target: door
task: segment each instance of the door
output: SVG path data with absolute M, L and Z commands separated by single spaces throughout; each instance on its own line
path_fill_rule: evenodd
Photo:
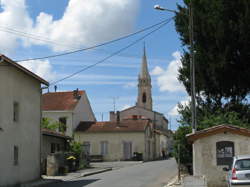
M 125 142 L 127 141 L 123 142 L 123 150 L 124 160 L 128 160 L 132 158 L 132 142 Z

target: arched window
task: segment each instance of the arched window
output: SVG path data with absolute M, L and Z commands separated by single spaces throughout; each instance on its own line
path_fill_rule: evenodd
M 221 141 L 216 143 L 216 153 L 217 165 L 227 165 L 231 166 L 233 160 L 234 152 L 234 143 L 230 141 Z
M 145 103 L 146 103 L 146 93 L 144 91 L 142 98 L 142 102 Z

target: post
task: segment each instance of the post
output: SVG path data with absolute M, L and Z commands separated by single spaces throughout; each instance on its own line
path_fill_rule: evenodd
M 180 173 L 180 144 L 178 144 L 178 182 L 180 183 L 181 176 Z
M 189 11 L 189 33 L 190 51 L 190 81 L 191 87 L 190 85 L 191 91 L 191 103 L 192 121 L 192 129 L 193 133 L 195 132 L 197 127 L 196 120 L 196 101 L 195 92 L 196 94 L 195 87 L 195 67 L 194 50 L 193 42 L 194 38 L 193 33 L 194 35 L 193 28 L 193 9 L 192 0 L 190 0 Z

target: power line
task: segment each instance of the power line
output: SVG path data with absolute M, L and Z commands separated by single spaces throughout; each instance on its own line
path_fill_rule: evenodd
M 164 26 L 168 24 L 173 18 L 169 18 L 167 22 L 163 22 L 160 26 L 148 33 L 138 39 L 134 41 L 128 45 L 122 48 L 108 56 L 101 60 L 93 64 L 88 66 L 73 73 L 63 78 L 58 80 L 51 83 L 50 82 L 50 86 L 53 85 L 57 84 L 57 83 L 72 77 L 80 73 L 97 65 L 104 62 L 105 61 L 114 56 L 129 48 L 145 38 L 152 34 L 163 27 Z
M 160 22 L 150 26 L 142 29 L 133 33 L 126 35 L 116 39 L 99 44 L 89 47 L 67 52 L 59 54 L 46 56 L 42 57 L 33 58 L 29 59 L 15 60 L 16 62 L 29 61 L 34 60 L 38 60 L 50 58 L 54 58 L 57 57 L 71 54 L 83 51 L 92 49 L 106 45 L 122 40 L 135 35 L 148 30 L 153 28 L 159 25 L 166 23 L 167 23 L 173 18 L 168 18 L 170 19 L 166 19 Z

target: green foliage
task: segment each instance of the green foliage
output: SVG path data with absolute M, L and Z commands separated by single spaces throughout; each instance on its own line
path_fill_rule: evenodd
M 228 99 L 234 102 L 242 102 L 250 92 L 250 67 L 249 63 L 250 59 L 249 51 L 250 41 L 250 0 L 239 0 L 235 1 L 225 0 L 218 0 L 214 1 L 208 0 L 193 0 L 194 30 L 194 41 L 196 72 L 196 85 L 197 93 L 203 92 L 206 96 L 206 97 L 219 104 L 223 103 L 222 99 Z M 190 51 L 188 27 L 189 27 L 188 16 L 186 15 L 188 12 L 189 1 L 184 0 L 184 6 L 178 5 L 179 13 L 176 14 L 175 20 L 176 30 L 179 34 L 184 47 L 184 54 L 182 60 L 182 66 L 179 70 L 179 79 L 185 86 L 187 91 L 190 93 L 190 62 L 189 57 Z
M 41 128 L 43 128 L 55 131 L 56 130 L 58 129 L 60 133 L 61 132 L 65 132 L 66 130 L 66 125 L 57 121 L 53 121 L 52 119 L 48 118 L 42 118 Z
M 70 152 L 73 152 L 78 159 L 79 159 L 80 156 L 82 152 L 82 148 L 81 143 L 74 141 L 73 140 L 70 144 Z
M 180 126 L 176 132 L 175 133 L 174 138 L 175 142 L 174 149 L 174 155 L 177 161 L 180 155 L 180 163 L 185 164 L 193 163 L 192 162 L 192 145 L 188 143 L 186 136 L 188 134 L 192 131 L 190 126 Z M 180 154 L 178 151 L 178 145 L 180 145 Z

